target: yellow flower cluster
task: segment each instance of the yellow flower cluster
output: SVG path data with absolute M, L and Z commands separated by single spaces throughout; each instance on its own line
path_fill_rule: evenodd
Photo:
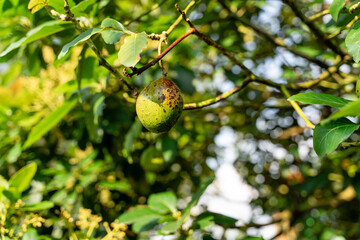
M 99 223 L 102 221 L 102 217 L 95 215 L 92 214 L 90 209 L 82 208 L 80 208 L 78 217 L 79 219 L 80 220 L 76 221 L 76 225 L 81 229 L 83 230 L 84 229 L 97 228 L 99 227 Z
M 39 214 L 31 213 L 29 217 L 30 218 L 25 218 L 25 224 L 28 225 L 32 225 L 34 227 L 41 227 L 44 222 L 45 224 L 45 219 L 38 215 Z
M 126 235 L 125 231 L 127 230 L 127 225 L 123 223 L 119 223 L 117 219 L 115 221 L 111 223 L 112 231 L 110 228 L 108 222 L 104 222 L 103 224 L 107 233 L 107 235 L 101 240 L 120 240 L 124 239 Z

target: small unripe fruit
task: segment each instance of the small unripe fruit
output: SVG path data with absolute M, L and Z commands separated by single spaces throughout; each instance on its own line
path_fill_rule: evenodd
M 150 131 L 157 133 L 169 131 L 173 126 L 181 115 L 183 108 L 183 99 L 179 88 L 169 79 L 164 77 L 152 82 L 142 90 L 137 99 L 136 104 L 136 111 L 139 118 L 144 127 Z

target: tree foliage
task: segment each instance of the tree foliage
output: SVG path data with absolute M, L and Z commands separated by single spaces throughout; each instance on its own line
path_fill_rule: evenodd
M 271 225 L 280 239 L 358 239 L 360 235 L 358 224 L 360 194 L 359 151 L 359 114 L 360 96 L 359 63 L 360 58 L 359 1 L 334 0 L 330 5 L 327 1 L 290 0 L 274 1 L 184 0 L 142 1 L 76 0 L 0 0 L 0 234 L 2 239 L 147 239 L 157 236 L 170 235 L 177 239 L 232 239 L 229 234 L 235 231 L 237 239 L 262 239 L 262 228 Z M 135 107 L 136 98 L 141 89 L 163 76 L 173 79 L 184 95 L 184 111 L 174 127 L 167 133 L 157 134 L 147 131 L 136 116 Z M 256 190 L 256 198 L 251 202 L 252 216 L 248 223 L 239 223 L 238 219 L 208 209 L 198 202 L 210 185 L 216 189 L 217 180 L 214 174 L 220 166 L 230 162 L 244 180 Z M 261 220 L 265 215 L 271 219 L 264 224 Z M 219 237 L 215 232 L 220 229 L 224 234 Z M 196 205 L 201 212 L 192 211 Z

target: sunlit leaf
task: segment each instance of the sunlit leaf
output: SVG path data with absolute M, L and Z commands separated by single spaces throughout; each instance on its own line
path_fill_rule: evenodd
M 345 98 L 338 97 L 328 94 L 319 93 L 311 92 L 305 92 L 307 93 L 302 93 L 291 96 L 288 100 L 298 101 L 303 103 L 310 104 L 315 104 L 326 105 L 330 106 L 334 108 L 339 108 L 344 107 L 344 106 L 352 101 L 344 99 Z
M 74 39 L 70 42 L 63 46 L 63 47 L 59 55 L 58 54 L 58 59 L 60 59 L 65 56 L 68 51 L 70 48 L 75 46 L 81 42 L 88 40 L 90 37 L 98 33 L 103 29 L 101 28 L 90 28 L 79 35 Z
M 118 54 L 118 59 L 120 63 L 127 67 L 133 67 L 139 62 L 140 58 L 140 54 L 147 46 L 148 40 L 147 35 L 145 32 L 141 32 L 143 33 L 131 34 L 132 35 L 126 37 L 124 41 L 124 44 L 122 45 Z
M 24 167 L 19 170 L 10 178 L 9 183 L 9 188 L 15 188 L 18 193 L 21 193 L 26 190 L 30 187 L 30 183 L 33 178 L 34 177 L 37 170 L 37 166 L 35 162 L 32 162 L 32 163 Z
M 176 195 L 172 192 L 163 192 L 161 193 L 151 194 L 148 200 L 148 204 L 150 208 L 157 212 L 161 213 L 165 213 L 169 212 L 176 213 L 177 209 L 177 200 Z
M 345 43 L 346 47 L 347 48 L 349 53 L 353 58 L 355 62 L 359 62 L 360 60 L 360 21 L 358 21 L 351 30 L 350 30 L 345 39 Z
M 126 212 L 120 216 L 119 217 L 118 219 L 120 223 L 131 224 L 141 221 L 151 221 L 157 219 L 159 219 L 163 216 L 151 209 L 146 207 L 137 207 L 127 212 Z
M 356 100 L 358 101 L 351 102 L 349 103 L 339 110 L 331 115 L 330 116 L 328 119 L 334 120 L 342 117 L 349 116 L 359 116 L 360 114 L 360 110 L 359 112 L 360 106 L 360 100 Z
M 105 43 L 110 44 L 114 44 L 119 41 L 120 41 L 121 36 L 124 34 L 124 31 L 128 31 L 121 23 L 115 20 L 110 18 L 107 18 L 103 20 L 101 24 L 101 27 L 105 28 L 106 27 L 110 27 L 116 29 L 120 30 L 119 31 L 113 30 L 107 30 L 102 32 L 101 35 L 105 42 Z
M 86 9 L 95 4 L 96 0 L 84 0 L 78 3 L 78 4 L 71 8 L 71 12 L 76 16 L 86 11 Z
M 337 22 L 339 14 L 341 10 L 344 6 L 345 4 L 345 0 L 334 0 L 330 6 L 329 11 L 331 15 L 335 22 Z
M 329 122 L 325 124 L 319 124 L 315 126 L 314 132 L 314 136 L 313 140 L 314 144 L 314 149 L 320 158 L 327 154 L 333 152 L 341 142 L 345 140 L 355 131 L 359 128 L 360 124 L 355 124 L 346 118 L 342 118 L 337 120 Z
M 31 204 L 29 204 L 24 206 L 19 210 L 28 211 L 36 211 L 49 209 L 53 207 L 54 207 L 54 203 L 49 201 L 42 201 L 42 202 Z
M 64 30 L 72 26 L 68 23 L 65 23 L 59 20 L 54 20 L 56 21 L 51 21 L 44 23 L 33 29 L 28 32 L 26 36 L 8 46 L 1 54 L 0 52 L 0 57 L 2 57 L 6 55 L 13 50 L 21 46 L 32 42 L 45 37 L 49 36 L 53 34 Z
M 28 9 L 32 12 L 30 13 L 34 13 L 38 11 L 44 7 L 47 2 L 46 0 L 30 0 L 29 4 L 28 5 Z

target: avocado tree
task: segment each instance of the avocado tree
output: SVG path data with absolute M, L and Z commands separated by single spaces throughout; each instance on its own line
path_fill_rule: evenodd
M 212 0 L 113 1 L 107 0 L 0 0 L 0 239 L 158 239 L 258 239 L 268 238 L 287 239 L 358 239 L 360 235 L 358 224 L 360 196 L 359 147 L 360 83 L 359 76 L 360 46 L 360 2 L 340 0 L 327 1 L 315 0 L 244 1 Z M 214 173 L 224 164 L 229 164 L 256 192 L 251 203 L 251 219 L 241 223 L 238 217 L 213 210 L 198 202 L 210 185 L 214 195 L 225 186 L 219 185 Z M 233 187 L 232 191 L 241 195 L 243 190 Z

